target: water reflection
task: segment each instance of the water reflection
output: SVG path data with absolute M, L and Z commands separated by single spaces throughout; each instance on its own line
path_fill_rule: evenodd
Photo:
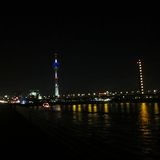
M 146 103 L 142 103 L 140 106 L 140 115 L 139 119 L 140 123 L 139 126 L 140 124 L 139 128 L 141 132 L 141 134 L 144 139 L 143 138 L 144 142 L 144 143 L 148 143 L 149 139 L 150 141 L 152 136 L 151 134 L 150 119 L 149 113 L 148 111 L 148 107 Z M 146 147 L 144 151 L 145 152 L 146 152 L 148 148 Z M 150 142 L 151 144 L 151 141 Z
M 73 105 L 72 108 L 73 111 L 76 112 L 76 105 Z
M 79 103 L 78 108 L 78 112 L 81 112 L 82 111 L 82 107 Z
M 107 103 L 105 104 L 86 104 L 80 105 L 82 104 L 75 105 L 69 106 L 71 105 L 61 107 L 63 108 L 63 111 L 79 112 L 83 112 L 94 113 L 109 113 L 109 107 L 110 109 L 112 105 L 110 105 Z M 114 109 L 115 111 L 115 108 Z
M 126 115 L 132 113 L 132 114 L 141 112 L 141 117 L 146 117 L 147 112 L 151 112 L 146 110 L 145 111 L 146 107 L 144 102 L 141 107 L 137 107 L 137 105 L 129 103 L 116 103 L 114 104 L 110 103 L 106 103 L 104 104 L 81 104 L 67 105 L 62 107 L 58 107 L 60 112 L 60 110 L 64 110 L 63 111 L 80 112 L 97 113 L 113 113 L 124 114 Z M 150 107 L 155 114 L 158 114 L 159 112 L 158 104 L 154 104 L 154 107 Z
M 105 104 L 104 105 L 104 113 L 109 113 L 109 107 L 107 103 Z
M 142 127 L 147 126 L 148 126 L 149 122 L 149 114 L 147 108 L 148 110 L 146 103 L 142 103 L 140 107 L 141 107 L 140 114 L 140 118 Z
M 130 103 L 126 103 L 126 109 L 127 113 L 130 113 Z
M 65 106 L 63 107 L 66 107 L 68 111 L 72 111 L 72 106 L 71 105 Z
M 121 108 L 121 112 L 124 113 L 125 111 L 125 107 L 124 103 L 120 103 Z
M 139 116 L 140 124 L 139 123 L 140 127 L 139 127 L 143 142 L 143 146 L 144 144 L 142 151 L 146 154 L 152 153 L 150 152 L 152 151 L 151 147 L 153 144 L 152 135 L 151 122 L 151 118 L 149 107 L 153 107 L 146 104 L 147 103 L 142 103 L 140 106 L 140 118 Z
M 154 106 L 154 114 L 159 114 L 159 110 L 158 103 L 155 103 Z
M 97 111 L 97 106 L 98 105 L 94 104 L 93 109 L 93 113 L 96 113 Z
M 92 105 L 90 103 L 88 106 L 88 112 L 90 112 L 91 114 L 92 110 Z
M 69 135 L 71 139 L 73 134 L 77 139 L 84 140 L 83 144 L 90 144 L 100 150 L 104 149 L 106 153 L 108 147 L 113 154 L 116 148 L 119 153 L 124 153 L 125 156 L 124 150 L 128 153 L 133 153 L 133 155 L 146 155 L 145 159 L 148 155 L 152 153 L 159 154 L 159 146 L 157 147 L 159 141 L 160 119 L 160 109 L 158 103 L 153 104 L 145 103 L 107 103 L 103 104 L 86 104 L 66 105 L 62 106 L 58 105 L 56 109 L 62 112 L 39 112 L 45 115 L 47 120 L 47 124 L 51 120 L 54 125 L 63 126 L 62 129 L 66 135 L 65 134 L 67 140 L 67 135 Z M 34 107 L 35 110 L 38 107 Z M 100 149 L 98 148 L 100 145 Z
M 55 105 L 54 108 L 55 111 L 61 111 L 61 105 Z
M 47 110 L 52 111 L 59 111 L 66 112 L 64 111 L 75 112 L 80 112 L 97 113 L 106 113 L 115 114 L 113 113 L 122 114 L 126 114 L 124 115 L 131 114 L 138 114 L 140 118 L 139 120 L 143 123 L 143 124 L 148 123 L 149 113 L 155 114 L 156 115 L 160 114 L 160 108 L 158 103 L 152 103 L 154 104 L 146 103 L 137 104 L 133 103 L 107 103 L 103 104 L 83 104 L 65 105 L 56 105 L 50 106 L 52 107 Z M 44 110 L 44 107 L 42 106 L 33 106 L 32 108 L 35 110 Z

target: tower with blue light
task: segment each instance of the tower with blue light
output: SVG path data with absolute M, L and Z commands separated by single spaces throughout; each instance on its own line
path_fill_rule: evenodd
M 55 88 L 54 96 L 58 98 L 59 97 L 60 97 L 59 91 L 58 78 L 58 72 L 59 66 L 58 57 L 57 59 L 58 56 L 56 52 L 54 55 L 53 69 L 54 67 L 54 78 L 55 82 L 55 86 L 54 90 Z

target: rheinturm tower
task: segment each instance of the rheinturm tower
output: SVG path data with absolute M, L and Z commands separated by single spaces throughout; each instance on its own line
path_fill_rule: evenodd
M 140 59 L 139 59 L 137 63 L 138 64 L 139 72 L 139 82 L 140 90 L 141 94 L 144 94 L 144 81 L 143 76 L 142 63 Z
M 60 96 L 59 91 L 58 78 L 58 74 L 59 64 L 58 59 L 58 55 L 56 52 L 54 55 L 53 67 L 54 69 L 54 84 L 55 82 L 54 88 L 55 86 L 54 91 L 54 95 L 55 97 L 59 97 Z

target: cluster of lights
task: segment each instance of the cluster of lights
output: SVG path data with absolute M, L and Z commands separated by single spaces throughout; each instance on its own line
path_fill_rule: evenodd
M 19 97 L 12 97 L 11 101 L 9 102 L 15 104 L 13 103 L 18 104 L 20 103 Z
M 144 87 L 143 80 L 142 67 L 141 60 L 139 60 L 138 63 L 139 67 L 140 81 L 141 94 L 144 94 Z
M 0 100 L 0 103 L 8 103 L 8 101 L 2 100 Z
M 50 107 L 49 103 L 43 103 L 43 107 L 46 108 L 50 108 Z
M 55 54 L 55 59 L 53 63 L 54 72 L 55 86 L 55 97 L 60 97 L 59 90 L 58 79 L 58 75 L 59 63 L 57 59 L 57 54 Z
M 108 95 L 111 93 L 108 91 L 104 92 L 96 93 L 84 93 L 72 94 L 62 95 L 62 97 L 76 97 L 79 96 L 77 97 L 91 96 L 101 96 Z

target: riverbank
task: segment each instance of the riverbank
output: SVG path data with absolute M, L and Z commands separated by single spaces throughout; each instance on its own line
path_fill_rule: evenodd
M 38 127 L 34 125 L 15 110 L 16 109 L 11 106 L 6 104 L 7 105 L 0 105 L 0 140 L 0 147 L 1 157 L 4 153 L 5 157 L 12 157 L 23 159 L 27 157 L 39 157 L 49 158 L 54 155 L 54 156 L 58 156 L 61 158 L 64 156 L 71 156 L 68 149 L 64 146 L 60 144 L 58 139 L 55 137 L 51 137 L 45 133 Z M 63 150 L 63 155 L 61 154 L 61 150 Z
M 141 159 L 149 160 L 160 159 L 159 149 L 160 143 L 159 139 L 160 107 L 158 104 L 142 103 L 136 104 L 108 104 L 103 106 L 89 105 L 81 105 L 65 106 L 65 110 L 63 111 L 52 112 L 49 110 L 38 109 L 37 106 L 33 107 L 18 106 L 0 106 L 0 126 L 1 131 L 0 135 L 2 140 L 0 141 L 2 147 L 1 152 L 7 153 L 4 155 L 13 155 L 16 159 L 19 155 L 22 159 L 27 158 L 33 159 L 33 154 L 36 159 L 40 157 L 46 159 L 50 158 L 57 159 L 78 159 L 105 159 L 116 160 L 120 159 L 127 160 L 143 160 Z M 98 112 L 98 108 L 102 108 L 101 112 Z M 83 109 L 87 109 L 86 112 L 81 112 Z

